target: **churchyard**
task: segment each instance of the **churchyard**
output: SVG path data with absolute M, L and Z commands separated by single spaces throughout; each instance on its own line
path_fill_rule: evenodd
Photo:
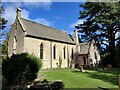
M 48 81 L 57 80 L 62 80 L 65 85 L 65 88 L 89 88 L 87 89 L 91 88 L 95 88 L 99 90 L 100 87 L 105 88 L 109 88 L 111 90 L 111 88 L 117 90 L 118 90 L 118 73 L 120 73 L 120 70 L 118 69 L 113 69 L 108 71 L 94 70 L 85 70 L 85 72 L 80 72 L 80 70 L 78 69 L 57 69 L 53 70 L 45 70 L 39 71 L 39 74 L 41 74 L 45 76 L 45 77 Z

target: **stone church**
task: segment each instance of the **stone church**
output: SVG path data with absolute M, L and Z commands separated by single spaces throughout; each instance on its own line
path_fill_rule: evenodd
M 81 63 L 81 65 L 91 66 L 95 66 L 97 62 L 98 64 L 100 60 L 100 55 L 94 41 L 93 41 L 86 43 L 79 43 L 78 39 L 77 30 L 74 31 L 74 39 L 71 38 L 65 31 L 57 30 L 48 26 L 43 25 L 30 20 L 25 19 L 21 17 L 21 9 L 19 8 L 17 8 L 16 14 L 16 18 L 12 26 L 8 43 L 8 53 L 9 57 L 13 55 L 11 54 L 19 54 L 25 52 L 27 52 L 35 55 L 38 57 L 39 57 L 43 64 L 43 69 L 50 68 L 55 68 L 59 66 L 59 61 L 61 58 L 62 62 L 61 66 L 62 68 L 71 66 L 73 67 L 78 64 Z M 76 54 L 77 52 L 77 57 L 79 58 L 76 58 Z

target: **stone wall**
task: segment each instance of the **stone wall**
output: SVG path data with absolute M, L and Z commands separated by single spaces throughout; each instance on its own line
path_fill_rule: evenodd
M 11 34 L 10 32 L 10 37 L 8 43 L 9 43 L 8 46 L 8 53 L 10 57 L 13 53 L 15 54 L 19 54 L 23 52 L 26 52 L 31 53 L 37 56 L 38 57 L 40 57 L 40 46 L 42 42 L 44 48 L 43 53 L 44 53 L 42 63 L 43 61 L 43 68 L 52 68 L 50 67 L 54 68 L 58 67 L 59 63 L 59 58 L 63 59 L 62 60 L 62 64 L 61 67 L 68 67 L 68 58 L 71 62 L 71 57 L 72 47 L 74 51 L 75 49 L 75 45 L 59 42 L 46 40 L 42 39 L 33 38 L 29 37 L 25 37 L 25 33 L 22 28 L 18 20 L 19 19 L 16 19 L 12 27 Z M 56 59 L 53 59 L 53 48 L 55 44 L 56 48 Z M 64 57 L 63 53 L 64 53 L 63 49 L 65 46 L 65 60 Z
M 13 48 L 14 38 L 15 29 L 15 25 L 13 25 L 11 30 L 10 35 L 8 42 L 8 56 L 11 56 L 13 52 Z
M 58 67 L 59 63 L 59 58 L 63 59 L 62 60 L 62 64 L 61 67 L 68 67 L 68 58 L 69 58 L 71 62 L 71 57 L 72 47 L 74 50 L 75 46 L 76 45 L 66 44 L 68 43 L 63 43 L 52 41 L 40 39 L 33 38 L 29 37 L 25 37 L 24 44 L 24 52 L 32 53 L 38 57 L 40 57 L 40 45 L 42 42 L 43 46 L 43 54 L 44 52 L 43 57 L 43 61 L 42 59 L 43 64 L 43 68 L 52 68 L 50 67 L 54 68 Z M 53 58 L 53 48 L 55 44 L 56 48 L 56 59 Z M 65 56 L 65 58 L 64 60 L 63 49 L 65 46 L 65 54 L 66 52 Z
M 22 28 L 19 22 L 17 22 L 17 26 L 16 39 L 17 39 L 16 46 L 16 53 L 19 54 L 22 52 L 23 52 L 24 48 L 24 39 L 25 33 Z
M 95 46 L 93 41 L 92 44 L 91 44 L 89 52 L 90 52 L 89 59 L 92 59 L 92 61 L 93 62 L 89 61 L 90 65 L 92 62 L 93 65 L 94 67 L 98 60 L 99 62 L 100 60 L 100 55 L 96 45 Z M 96 59 L 95 57 L 95 52 L 97 57 Z
M 15 53 L 19 53 L 23 52 L 24 48 L 24 38 L 25 34 L 17 18 L 16 19 L 14 23 L 13 22 L 12 29 L 11 30 L 9 39 L 8 44 L 8 56 L 10 56 L 14 53 L 17 54 Z

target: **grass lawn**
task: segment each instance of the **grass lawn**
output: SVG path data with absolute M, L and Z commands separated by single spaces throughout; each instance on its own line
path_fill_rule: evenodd
M 46 79 L 50 81 L 55 80 L 62 80 L 64 82 L 65 86 L 65 88 L 97 88 L 99 85 L 99 87 L 110 88 L 118 88 L 118 70 L 114 70 L 109 72 L 92 70 L 85 70 L 85 72 L 80 72 L 80 70 L 78 69 L 62 69 L 60 70 L 43 70 L 38 73 L 40 74 L 44 74 L 46 75 Z

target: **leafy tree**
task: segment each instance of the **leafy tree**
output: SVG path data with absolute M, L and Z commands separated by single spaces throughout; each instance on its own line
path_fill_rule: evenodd
M 79 43 L 83 43 L 83 42 L 78 34 L 78 37 Z
M 114 65 L 114 67 L 116 63 L 115 58 L 115 41 L 116 41 L 120 38 L 116 38 L 115 36 L 118 31 L 119 29 L 120 31 L 120 2 L 111 3 L 105 2 L 107 3 L 101 2 L 87 2 L 79 6 L 83 8 L 84 9 L 80 11 L 80 15 L 79 19 L 84 19 L 86 20 L 82 23 L 84 24 L 78 24 L 78 26 L 74 26 L 78 29 L 80 29 L 80 31 L 82 34 L 81 38 L 85 40 L 83 41 L 89 41 L 93 39 L 101 46 L 104 44 L 108 49 L 110 53 L 110 57 L 111 59 L 109 63 L 110 64 Z M 104 48 L 103 46 L 102 48 Z
M 6 35 L 6 39 L 2 41 L 2 54 L 7 56 L 8 54 L 8 39 L 10 32 L 7 32 Z
M 7 20 L 1 16 L 1 15 L 4 11 L 3 7 L 1 6 L 1 2 L 0 4 L 0 38 L 1 42 L 0 40 L 0 46 L 2 46 L 2 53 L 6 55 L 7 55 L 7 51 L 8 41 L 8 34 L 10 33 L 6 33 L 6 32 L 7 31 L 3 30 L 6 26 L 5 25 L 7 22 Z M 2 41 L 3 36 L 4 37 L 6 37 L 6 40 Z
M 4 11 L 3 7 L 0 5 L 0 33 L 1 31 L 0 36 L 1 37 L 4 35 L 6 34 L 2 31 L 6 26 L 5 25 L 7 22 L 7 20 L 1 16 Z
M 79 35 L 78 36 L 79 43 L 83 43 L 83 41 L 81 39 Z M 70 34 L 69 33 L 70 38 L 74 41 L 74 37 Z
M 120 40 L 119 40 L 116 46 L 116 58 L 118 67 L 120 67 Z

